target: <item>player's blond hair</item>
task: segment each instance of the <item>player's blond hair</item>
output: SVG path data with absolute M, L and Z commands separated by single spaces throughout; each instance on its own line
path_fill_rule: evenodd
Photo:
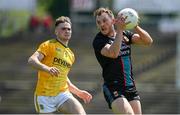
M 55 27 L 56 27 L 61 23 L 65 23 L 66 22 L 70 24 L 71 26 L 72 24 L 70 18 L 65 16 L 61 16 L 57 18 L 55 22 Z
M 114 18 L 114 15 L 110 9 L 101 7 L 102 8 L 98 8 L 98 9 L 94 11 L 94 16 L 97 17 L 95 16 L 99 16 L 103 13 L 107 13 L 111 18 Z

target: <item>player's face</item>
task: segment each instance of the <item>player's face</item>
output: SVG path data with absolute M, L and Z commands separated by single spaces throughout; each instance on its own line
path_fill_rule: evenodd
M 109 35 L 111 33 L 113 25 L 113 19 L 106 13 L 102 13 L 101 15 L 96 17 L 96 22 L 97 26 L 100 30 L 102 34 L 107 35 Z
M 65 22 L 66 23 L 60 23 L 56 28 L 55 33 L 57 37 L 63 41 L 68 41 L 71 37 L 72 32 L 71 25 L 69 23 Z

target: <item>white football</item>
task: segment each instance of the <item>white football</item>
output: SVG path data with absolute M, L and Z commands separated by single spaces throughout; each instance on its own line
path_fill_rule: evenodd
M 122 10 L 118 12 L 118 15 L 122 15 L 124 18 L 127 17 L 125 21 L 126 23 L 129 22 L 131 22 L 127 24 L 125 29 L 133 29 L 134 27 L 138 25 L 139 18 L 138 14 L 134 9 L 130 8 L 124 8 L 126 9 L 122 9 Z

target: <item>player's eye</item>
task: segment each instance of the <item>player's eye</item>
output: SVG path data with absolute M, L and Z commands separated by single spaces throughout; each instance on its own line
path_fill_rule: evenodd
M 72 29 L 68 28 L 60 28 L 64 31 L 66 30 L 70 31 Z

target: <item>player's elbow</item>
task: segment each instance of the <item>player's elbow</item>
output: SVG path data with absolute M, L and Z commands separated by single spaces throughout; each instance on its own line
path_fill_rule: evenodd
M 119 53 L 114 52 L 110 52 L 112 53 L 109 53 L 109 57 L 115 59 L 119 56 Z
M 33 64 L 33 58 L 31 56 L 28 60 L 28 64 L 31 65 Z
M 146 44 L 147 46 L 151 46 L 153 42 L 153 40 L 151 38 L 150 40 L 146 42 Z
M 118 58 L 119 54 L 120 53 L 114 53 L 111 57 L 115 59 Z
M 118 57 L 118 54 L 117 54 L 113 52 L 114 53 L 110 52 L 112 53 L 109 52 L 108 53 L 104 53 L 104 55 L 102 52 L 102 54 L 103 56 L 115 59 Z
M 153 43 L 153 39 L 150 40 L 150 45 Z
M 119 51 L 111 50 L 102 50 L 101 53 L 102 55 L 110 58 L 117 58 L 119 54 Z

